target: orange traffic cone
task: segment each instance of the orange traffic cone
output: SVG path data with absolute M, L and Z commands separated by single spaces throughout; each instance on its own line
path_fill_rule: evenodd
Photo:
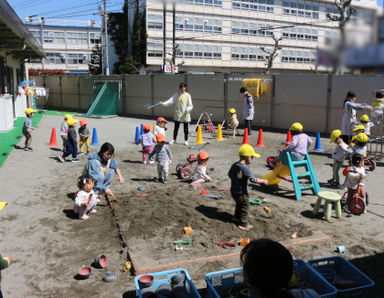
M 242 145 L 245 144 L 249 144 L 248 132 L 248 128 L 245 128 L 244 131 L 244 133 Z
M 258 141 L 255 147 L 266 147 L 263 142 L 263 130 L 261 129 L 259 129 Z
M 292 141 L 292 137 L 291 132 L 292 131 L 288 130 L 286 138 L 285 146 L 288 146 Z
M 51 138 L 50 139 L 50 144 L 49 142 L 48 146 L 55 147 L 59 147 L 58 143 L 57 145 L 56 133 L 56 129 L 54 128 L 52 128 Z

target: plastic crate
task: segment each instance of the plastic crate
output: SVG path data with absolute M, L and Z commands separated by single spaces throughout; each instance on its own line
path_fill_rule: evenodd
M 338 276 L 345 279 L 355 281 L 358 286 L 347 289 L 338 289 L 338 297 L 371 297 L 375 283 L 367 276 L 356 267 L 347 260 L 342 257 L 337 256 L 333 257 L 323 258 L 311 260 L 307 262 L 317 270 L 334 270 L 336 274 L 336 280 Z
M 219 292 L 227 290 L 234 287 L 239 287 L 247 285 L 244 280 L 243 271 L 242 267 L 232 269 L 209 273 L 205 275 L 205 279 L 207 284 L 207 290 L 206 294 L 208 298 L 220 298 Z M 318 273 L 308 264 L 304 261 L 300 259 L 294 259 L 294 272 L 299 276 L 307 281 L 314 286 L 314 290 L 321 296 L 319 297 L 335 298 L 337 295 L 337 289 L 330 284 Z
M 165 282 L 170 283 L 170 281 L 171 277 L 177 274 L 183 273 L 186 277 L 185 284 L 186 289 L 189 294 L 189 297 L 194 298 L 201 298 L 201 297 L 195 286 L 192 281 L 187 271 L 183 269 L 173 269 L 175 270 L 162 271 L 160 272 L 143 274 L 135 277 L 134 281 L 136 288 L 136 295 L 140 298 L 142 298 L 141 289 L 139 282 L 139 278 L 143 275 L 152 275 L 154 278 L 152 287 L 153 287 L 156 292 L 156 290 L 160 284 L 165 283 Z

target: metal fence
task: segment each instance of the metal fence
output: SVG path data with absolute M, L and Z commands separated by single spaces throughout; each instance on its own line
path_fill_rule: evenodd
M 48 106 L 52 108 L 86 111 L 92 98 L 93 92 L 93 81 L 102 79 L 111 80 L 121 80 L 123 84 L 123 92 L 118 111 L 119 115 L 163 116 L 172 119 L 174 111 L 172 107 L 160 107 L 148 110 L 146 105 L 155 103 L 160 100 L 165 100 L 178 90 L 178 83 L 185 81 L 188 85 L 188 91 L 191 95 L 194 107 L 191 116 L 196 121 L 203 111 L 213 114 L 212 120 L 219 123 L 224 119 L 227 109 L 233 106 L 238 112 L 238 117 L 241 122 L 242 100 L 239 93 L 243 78 L 251 78 L 262 77 L 258 75 L 248 75 L 238 76 L 221 74 L 209 75 L 175 74 L 177 75 L 126 75 L 105 77 L 101 76 L 47 76 L 35 77 L 36 85 L 49 88 L 49 97 Z M 306 74 L 279 74 L 266 77 L 265 92 L 255 103 L 255 117 L 252 124 L 255 128 L 262 127 L 268 127 L 278 129 L 287 129 L 293 121 L 298 121 L 302 123 L 306 131 L 321 132 L 327 132 L 340 127 L 343 110 L 343 102 L 347 91 L 352 90 L 356 92 L 359 102 L 371 103 L 373 96 L 373 90 L 384 88 L 384 76 L 359 76 L 345 75 L 341 76 Z

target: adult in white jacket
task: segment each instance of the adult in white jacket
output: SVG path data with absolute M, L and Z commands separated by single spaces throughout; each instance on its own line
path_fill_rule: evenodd
M 179 92 L 175 93 L 171 98 L 164 102 L 161 101 L 160 104 L 164 106 L 169 106 L 175 103 L 174 121 L 175 121 L 173 137 L 173 140 L 168 143 L 172 144 L 175 143 L 177 138 L 178 131 L 180 126 L 180 122 L 184 124 L 184 138 L 185 140 L 183 144 L 188 145 L 189 122 L 191 122 L 191 118 L 190 113 L 193 108 L 191 96 L 190 94 L 186 92 L 187 86 L 184 82 L 179 84 Z

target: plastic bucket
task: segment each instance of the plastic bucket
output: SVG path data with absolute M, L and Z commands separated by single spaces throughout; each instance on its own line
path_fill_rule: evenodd
M 138 280 L 141 287 L 142 288 L 144 288 L 152 286 L 154 278 L 152 275 L 142 275 Z
M 95 259 L 95 263 L 98 268 L 103 268 L 107 267 L 108 263 L 106 256 L 102 254 L 98 254 L 100 255 L 97 255 Z

